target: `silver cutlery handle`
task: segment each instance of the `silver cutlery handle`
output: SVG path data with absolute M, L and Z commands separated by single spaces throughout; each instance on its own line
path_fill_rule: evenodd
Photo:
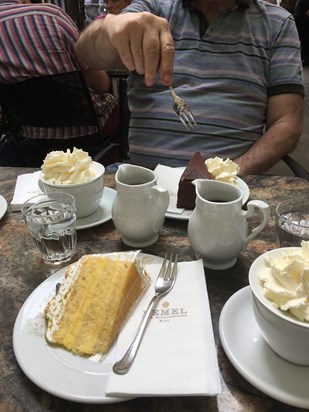
M 147 307 L 143 317 L 140 322 L 136 332 L 132 340 L 132 341 L 123 357 L 113 365 L 113 371 L 117 374 L 122 375 L 127 373 L 130 369 L 136 356 L 137 352 L 147 324 L 152 309 L 156 301 L 160 294 L 155 294 L 149 303 Z

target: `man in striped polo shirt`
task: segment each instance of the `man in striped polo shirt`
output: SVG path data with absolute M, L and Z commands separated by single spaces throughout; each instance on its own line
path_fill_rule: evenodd
M 261 173 L 267 170 L 281 158 L 296 147 L 302 131 L 302 97 L 304 93 L 298 36 L 293 17 L 281 7 L 259 0 L 135 0 L 117 16 L 107 15 L 105 20 L 92 23 L 82 34 L 78 43 L 78 51 L 90 66 L 105 69 L 123 65 L 130 71 L 128 83 L 128 94 L 131 116 L 129 136 L 131 162 L 154 168 L 158 163 L 183 167 L 195 151 L 200 151 L 204 157 L 211 155 L 228 156 L 238 162 L 241 175 Z M 174 114 L 168 86 L 172 83 L 180 97 L 187 101 L 195 116 L 198 126 L 188 133 Z
M 115 106 L 113 96 L 109 93 L 110 87 L 110 79 L 106 72 L 92 69 L 85 64 L 78 55 L 76 49 L 76 44 L 79 34 L 77 27 L 72 20 L 60 7 L 50 4 L 22 4 L 24 0 L 0 0 L 0 83 L 14 83 L 23 81 L 33 77 L 57 74 L 81 70 L 89 87 L 95 110 L 100 116 L 101 127 L 109 133 L 117 131 L 117 117 L 113 118 L 109 117 Z M 96 129 L 94 125 L 84 126 L 50 128 L 44 127 L 36 128 L 27 126 L 23 128 L 23 136 L 18 143 L 22 146 L 21 152 L 29 151 L 29 166 L 40 166 L 47 153 L 51 150 L 63 150 L 74 145 L 86 149 L 89 142 L 95 143 L 96 139 L 101 140 L 95 135 Z M 110 125 L 107 119 L 115 121 L 115 125 Z

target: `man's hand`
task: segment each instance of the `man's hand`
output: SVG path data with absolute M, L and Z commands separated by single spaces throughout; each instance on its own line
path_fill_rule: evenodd
M 160 72 L 160 78 L 162 83 L 168 86 L 171 82 L 173 69 L 174 51 L 174 45 L 167 20 L 156 16 L 144 11 L 143 13 L 129 13 L 112 17 L 110 25 L 106 17 L 107 32 L 111 45 L 117 50 L 124 65 L 129 71 L 135 71 L 139 74 L 145 74 L 145 84 L 149 86 L 153 86 L 158 72 Z
M 108 14 L 103 21 L 97 21 L 90 25 L 81 35 L 77 45 L 78 51 L 81 56 L 90 67 L 111 70 L 115 69 L 116 64 L 120 59 L 123 65 L 130 71 L 135 71 L 145 77 L 145 85 L 152 86 L 155 82 L 158 73 L 160 73 L 160 79 L 162 83 L 167 86 L 171 85 L 172 80 L 174 56 L 174 44 L 167 20 L 146 12 L 141 13 L 128 13 L 117 15 Z

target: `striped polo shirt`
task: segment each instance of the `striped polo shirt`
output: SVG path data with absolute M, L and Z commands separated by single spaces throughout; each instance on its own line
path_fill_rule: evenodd
M 146 11 L 168 19 L 175 46 L 175 57 L 173 83 L 176 93 L 188 103 L 199 126 L 188 132 L 175 115 L 172 105 L 172 98 L 167 87 L 161 85 L 159 79 L 153 87 L 145 87 L 143 77 L 131 72 L 128 82 L 128 96 L 131 116 L 129 136 L 131 162 L 153 168 L 159 163 L 171 166 L 184 166 L 196 151 L 200 151 L 206 158 L 209 154 L 227 156 L 234 158 L 244 153 L 264 132 L 268 97 L 280 93 L 304 93 L 298 34 L 291 14 L 279 6 L 259 0 L 250 0 L 249 8 L 234 7 L 219 13 L 211 22 L 204 33 L 200 33 L 200 16 L 197 10 L 189 10 L 183 6 L 183 0 L 135 0 L 122 12 L 137 12 Z
M 0 83 L 11 83 L 20 82 L 36 76 L 42 76 L 81 70 L 87 70 L 88 66 L 81 62 L 76 51 L 76 42 L 79 35 L 77 27 L 68 15 L 59 7 L 51 4 L 35 5 L 24 5 L 15 0 L 0 0 Z M 65 139 L 85 136 L 96 132 L 95 126 L 84 126 L 80 127 L 38 128 L 23 127 L 23 136 L 33 138 Z M 110 94 L 102 96 L 90 90 L 96 111 L 100 116 L 101 127 L 103 127 L 113 107 L 106 109 L 114 99 Z

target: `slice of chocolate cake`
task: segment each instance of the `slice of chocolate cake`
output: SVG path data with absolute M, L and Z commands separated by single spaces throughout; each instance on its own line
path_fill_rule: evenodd
M 201 152 L 196 152 L 192 158 L 189 162 L 181 177 L 179 181 L 177 197 L 177 208 L 194 209 L 195 207 L 195 201 L 196 197 L 195 186 L 191 183 L 196 179 L 202 178 L 206 179 L 210 179 L 211 178 L 208 172 L 204 161 L 200 153 Z

